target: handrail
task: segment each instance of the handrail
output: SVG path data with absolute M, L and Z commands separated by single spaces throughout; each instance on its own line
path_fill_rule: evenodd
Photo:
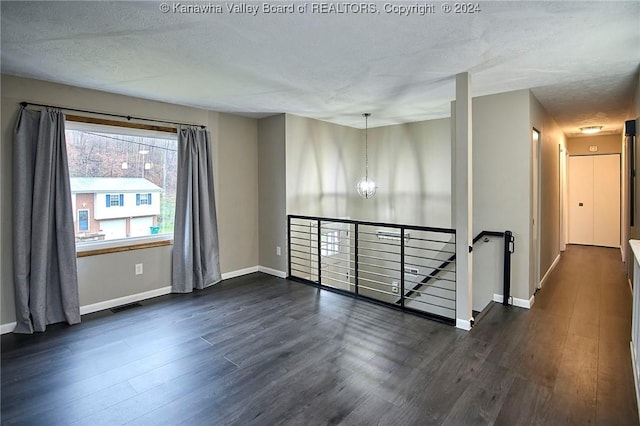
M 294 219 L 315 220 L 320 220 L 323 222 L 336 222 L 350 224 L 356 224 L 368 226 L 374 226 L 394 228 L 414 229 L 416 230 L 430 232 L 438 232 L 450 234 L 455 234 L 455 229 L 435 227 L 429 227 L 414 225 L 404 225 L 380 222 L 374 222 L 362 221 L 350 219 L 330 218 L 299 215 L 290 215 L 288 216 Z
M 510 283 L 511 261 L 510 255 L 515 251 L 515 244 L 513 235 L 511 231 L 503 231 L 505 232 L 483 230 L 474 238 L 472 244 L 474 244 L 484 237 L 486 236 L 493 237 L 500 237 L 505 239 L 504 264 L 503 289 L 503 305 L 507 305 L 510 298 Z M 431 280 L 436 277 L 439 273 L 456 259 L 456 255 L 454 253 L 438 267 L 432 270 L 430 274 L 417 284 L 404 296 L 409 297 Z M 402 298 L 399 298 L 396 302 L 396 304 L 401 303 Z
M 493 231 L 488 231 L 484 230 L 479 233 L 473 240 L 473 244 L 474 244 L 482 238 L 486 236 L 501 237 L 505 236 L 505 232 Z

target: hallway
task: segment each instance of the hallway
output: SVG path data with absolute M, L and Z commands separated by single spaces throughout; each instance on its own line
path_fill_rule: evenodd
M 631 362 L 630 347 L 632 298 L 618 249 L 570 245 L 542 289 L 537 292 L 533 308 L 526 315 L 518 315 L 495 305 L 472 333 L 478 338 L 499 342 L 490 357 L 496 357 L 494 361 L 516 373 L 516 377 L 495 424 L 590 424 L 611 425 L 638 424 L 638 418 Z M 510 321 L 510 325 L 499 335 L 489 336 L 493 329 Z M 492 321 L 496 327 L 485 327 Z

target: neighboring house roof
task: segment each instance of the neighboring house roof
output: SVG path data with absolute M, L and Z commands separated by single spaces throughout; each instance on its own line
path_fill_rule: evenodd
M 160 192 L 164 189 L 143 178 L 122 178 L 100 177 L 70 177 L 71 193 L 100 193 L 115 192 L 119 193 L 130 192 Z

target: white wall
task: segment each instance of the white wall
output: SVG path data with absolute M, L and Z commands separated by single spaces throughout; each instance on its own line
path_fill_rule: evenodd
M 205 124 L 210 130 L 214 147 L 214 160 L 217 209 L 220 233 L 221 265 L 223 273 L 244 268 L 254 267 L 258 264 L 257 243 L 257 141 L 256 120 L 193 108 L 30 79 L 1 75 L 1 102 L 0 219 L 2 226 L 0 232 L 0 324 L 15 322 L 12 262 L 12 204 L 11 191 L 13 130 L 21 101 L 26 101 L 164 120 Z M 131 251 L 126 256 L 119 254 L 109 254 L 78 259 L 81 306 L 98 303 L 125 295 L 161 289 L 170 285 L 170 247 Z M 134 271 L 134 263 L 144 263 L 145 275 L 136 277 Z

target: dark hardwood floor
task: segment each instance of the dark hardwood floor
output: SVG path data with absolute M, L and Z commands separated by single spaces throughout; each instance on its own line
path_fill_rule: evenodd
M 618 250 L 571 246 L 541 291 L 531 311 L 494 304 L 470 333 L 448 326 L 300 284 L 260 274 L 247 275 L 189 295 L 170 295 L 143 302 L 143 306 L 115 313 L 108 311 L 85 316 L 80 326 L 51 325 L 46 332 L 32 336 L 2 335 L 1 406 L 2 424 L 65 425 L 223 425 L 324 424 L 365 425 L 567 424 L 636 425 L 638 418 L 629 350 L 631 299 Z

